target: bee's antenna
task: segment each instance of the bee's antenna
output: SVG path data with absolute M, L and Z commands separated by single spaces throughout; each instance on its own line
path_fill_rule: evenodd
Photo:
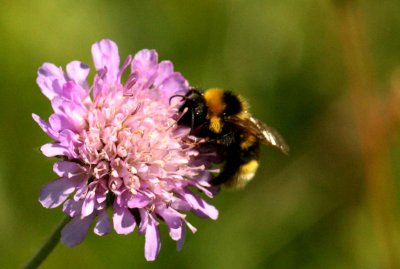
M 186 96 L 182 95 L 174 95 L 170 97 L 169 100 L 169 104 L 171 104 L 171 100 L 174 98 L 179 97 L 181 97 L 182 100 L 186 100 L 188 98 Z

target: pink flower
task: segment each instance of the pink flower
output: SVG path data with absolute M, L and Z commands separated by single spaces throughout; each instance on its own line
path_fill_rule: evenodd
M 171 239 L 177 241 L 178 250 L 182 247 L 187 227 L 194 233 L 195 228 L 187 222 L 185 212 L 190 211 L 201 217 L 216 219 L 219 212 L 193 191 L 199 189 L 211 198 L 213 194 L 208 190 L 210 175 L 208 169 L 210 164 L 206 156 L 195 148 L 195 138 L 190 136 L 188 128 L 177 127 L 175 119 L 179 104 L 176 100 L 170 106 L 169 97 L 175 94 L 184 94 L 190 86 L 180 73 L 174 72 L 172 63 L 168 61 L 158 62 L 158 54 L 153 50 L 142 50 L 133 57 L 129 56 L 121 68 L 117 45 L 112 40 L 103 40 L 92 45 L 92 54 L 97 72 L 92 87 L 86 82 L 90 67 L 76 60 L 68 64 L 65 72 L 53 64 L 45 63 L 39 68 L 37 82 L 42 92 L 50 101 L 54 112 L 49 118 L 48 123 L 33 113 L 33 118 L 53 141 L 42 146 L 41 150 L 46 157 L 59 157 L 53 169 L 59 178 L 44 186 L 40 193 L 39 201 L 45 208 L 54 208 L 63 204 L 63 212 L 73 219 L 61 231 L 61 239 L 66 245 L 74 246 L 82 242 L 94 221 L 94 233 L 101 235 L 109 233 L 113 228 L 119 234 L 130 234 L 136 228 L 140 234 L 145 234 L 145 256 L 147 260 L 153 260 L 157 257 L 161 245 L 158 225 L 163 222 L 167 225 Z M 121 80 L 122 74 L 130 67 L 130 72 L 125 84 Z M 112 224 L 107 211 L 111 207 Z

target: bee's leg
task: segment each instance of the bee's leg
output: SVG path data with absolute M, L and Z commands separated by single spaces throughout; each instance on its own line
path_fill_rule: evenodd
M 209 131 L 205 137 L 209 137 L 207 139 L 207 142 L 216 144 L 221 146 L 225 148 L 229 148 L 237 139 L 236 137 L 235 139 L 235 133 L 232 131 L 220 136 L 215 136 L 212 132 L 210 135 Z
M 235 139 L 235 133 L 232 131 L 229 132 L 223 135 L 218 139 L 217 143 L 225 146 L 230 147 L 230 145 L 234 144 L 237 139 L 236 137 Z

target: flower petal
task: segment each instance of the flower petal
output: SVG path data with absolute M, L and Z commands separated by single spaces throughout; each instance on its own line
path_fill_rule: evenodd
M 177 228 L 182 226 L 182 220 L 184 217 L 185 216 L 179 213 L 175 210 L 171 208 L 166 208 L 164 205 L 163 207 L 157 208 L 157 214 L 159 214 L 167 224 L 169 227 L 173 228 Z
M 183 224 L 180 231 L 181 233 L 179 237 L 179 238 L 176 243 L 177 249 L 177 251 L 181 251 L 183 247 L 186 237 L 186 226 L 184 225 Z
M 136 53 L 132 62 L 131 67 L 132 73 L 136 73 L 139 74 L 139 79 L 142 87 L 147 87 L 153 84 L 155 78 L 157 74 L 158 66 L 158 56 L 157 51 L 153 50 L 144 49 Z
M 86 80 L 88 75 L 90 71 L 90 68 L 85 64 L 79 61 L 72 61 L 71 63 L 67 64 L 66 69 L 67 74 L 68 78 L 74 81 L 79 85 L 86 89 L 88 88 Z
M 51 102 L 53 109 L 56 113 L 59 118 L 58 120 L 61 128 L 61 130 L 67 129 L 76 130 L 82 130 L 86 125 L 86 121 L 85 117 L 87 116 L 87 111 L 85 107 L 81 104 L 73 101 L 74 100 L 68 100 L 68 98 L 79 98 L 77 97 L 67 96 L 67 98 L 61 97 L 55 97 Z M 50 121 L 50 123 L 53 129 L 57 130 L 52 124 Z M 73 82 L 66 84 L 68 86 Z
M 189 86 L 187 82 L 180 73 L 174 73 L 174 74 L 165 79 L 158 88 L 159 90 L 159 95 L 161 95 L 161 97 L 159 97 L 159 101 L 161 101 L 167 104 L 169 103 L 169 99 L 172 95 L 177 94 L 181 94 L 185 92 L 187 90 Z
M 102 236 L 107 234 L 111 232 L 112 229 L 109 217 L 106 210 L 105 210 L 98 212 L 98 219 L 94 229 L 95 234 Z
M 145 231 L 146 230 L 149 219 L 149 214 L 147 210 L 145 209 L 141 209 L 140 207 L 139 211 L 140 217 L 140 223 L 138 228 L 138 232 L 141 234 L 143 234 Z
M 74 81 L 67 81 L 63 86 L 62 92 L 62 96 L 68 100 L 74 103 L 75 107 L 79 107 L 81 108 L 84 101 L 88 96 L 88 90 L 83 87 L 76 82 Z
M 218 219 L 218 210 L 213 206 L 209 204 L 199 197 L 188 191 L 186 191 L 183 195 L 187 202 L 193 207 L 192 211 L 201 217 L 210 218 L 214 220 Z
M 33 113 L 32 112 L 32 117 L 34 120 L 46 134 L 52 138 L 52 139 L 57 140 L 58 134 L 58 133 L 54 131 L 50 125 L 45 121 L 42 119 L 37 115 Z
M 172 62 L 168 61 L 163 61 L 159 63 L 158 68 L 158 73 L 154 83 L 155 86 L 157 86 L 161 85 L 162 82 L 171 75 L 173 74 L 173 66 Z
M 42 188 L 40 192 L 39 201 L 43 207 L 48 208 L 53 208 L 58 206 L 64 202 L 68 197 L 72 193 L 73 193 L 77 185 L 77 181 L 66 178 L 61 178 L 47 184 Z
M 182 235 L 182 229 L 183 225 L 177 228 L 173 228 L 169 227 L 169 234 L 172 240 L 176 241 L 180 240 L 180 239 Z
M 127 208 L 119 207 L 119 206 L 115 204 L 114 207 L 113 222 L 115 231 L 119 234 L 127 234 L 132 233 L 136 225 L 136 222 L 134 217 Z
M 65 161 L 58 161 L 58 162 L 54 164 L 53 169 L 54 172 L 61 177 L 71 178 L 82 174 L 84 172 L 84 168 L 79 164 L 75 162 Z
M 81 217 L 86 217 L 93 213 L 95 204 L 95 191 L 93 190 L 88 192 L 85 198 L 82 207 Z
M 179 198 L 175 198 L 171 205 L 171 207 L 177 210 L 188 211 L 190 211 L 192 208 L 191 204 L 190 204 L 185 200 Z
M 128 199 L 127 200 L 127 204 L 129 208 L 142 208 L 149 204 L 151 200 L 150 198 L 143 194 L 140 193 L 136 193 L 138 194 L 133 195 Z
M 176 241 L 180 239 L 182 234 L 183 219 L 186 217 L 182 214 L 173 209 L 174 208 L 163 206 L 165 205 L 161 205 L 156 209 L 156 213 L 160 216 L 161 216 L 164 221 L 167 225 L 169 230 L 170 237 L 174 240 Z
M 61 94 L 63 85 L 66 81 L 64 75 L 64 73 L 61 68 L 57 67 L 53 64 L 48 63 L 44 63 L 38 70 L 37 83 L 41 89 L 42 93 L 51 101 L 55 96 L 59 96 Z
M 145 257 L 147 261 L 154 261 L 158 255 L 161 247 L 160 236 L 159 230 L 158 227 L 153 219 L 150 216 L 146 230 L 145 237 Z
M 80 216 L 82 209 L 83 200 L 76 201 L 73 199 L 68 199 L 63 205 L 63 212 L 69 216 L 73 218 L 73 217 Z
M 120 61 L 118 49 L 117 45 L 111 40 L 104 39 L 96 43 L 92 47 L 92 54 L 96 70 L 100 73 L 107 69 L 106 80 L 110 82 L 115 82 L 119 69 L 119 65 Z
M 63 146 L 58 143 L 50 143 L 43 145 L 40 149 L 43 154 L 47 157 L 64 156 L 68 155 L 69 153 L 68 149 L 64 146 Z
M 79 244 L 83 241 L 86 236 L 86 235 L 95 216 L 95 214 L 94 214 L 82 219 L 80 217 L 76 217 L 74 218 L 67 224 L 66 225 L 61 232 L 61 241 L 66 245 L 71 247 L 75 246 Z
M 51 127 L 57 134 L 58 137 L 58 133 L 65 127 L 62 124 L 62 120 L 59 115 L 55 114 L 51 114 L 49 118 L 49 123 Z

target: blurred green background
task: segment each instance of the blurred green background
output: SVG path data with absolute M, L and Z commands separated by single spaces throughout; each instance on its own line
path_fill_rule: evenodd
M 149 263 L 144 260 L 144 237 L 134 233 L 126 237 L 113 234 L 100 238 L 91 232 L 80 246 L 70 248 L 60 244 L 43 264 L 42 268 L 321 268 L 399 268 L 399 214 L 400 143 L 395 117 L 381 112 L 398 105 L 387 105 L 386 101 L 396 101 L 397 70 L 400 65 L 400 5 L 397 0 L 365 1 L 273 0 L 191 1 L 12 1 L 0 0 L 0 104 L 1 109 L 0 160 L 0 268 L 20 268 L 41 245 L 62 217 L 61 209 L 48 210 L 41 207 L 37 200 L 41 186 L 57 177 L 52 171 L 53 160 L 41 155 L 38 148 L 49 140 L 31 118 L 32 111 L 47 119 L 51 112 L 49 102 L 41 93 L 35 82 L 37 69 L 43 62 L 51 62 L 63 67 L 72 60 L 80 60 L 93 66 L 90 51 L 91 45 L 102 38 L 111 38 L 118 44 L 122 58 L 143 48 L 156 48 L 161 59 L 170 59 L 192 85 L 206 88 L 215 86 L 232 89 L 248 98 L 254 115 L 278 129 L 292 148 L 290 155 L 286 156 L 264 146 L 259 173 L 246 189 L 238 192 L 223 192 L 211 201 L 221 212 L 218 221 L 202 220 L 191 214 L 187 219 L 199 229 L 195 235 L 189 234 L 183 250 L 178 252 L 163 226 L 161 254 L 155 262 Z M 387 121 L 393 128 L 381 135 L 377 135 L 382 129 L 378 123 Z M 375 104 L 375 100 L 383 100 L 381 106 Z M 354 2 L 354 6 L 347 8 L 349 2 Z

